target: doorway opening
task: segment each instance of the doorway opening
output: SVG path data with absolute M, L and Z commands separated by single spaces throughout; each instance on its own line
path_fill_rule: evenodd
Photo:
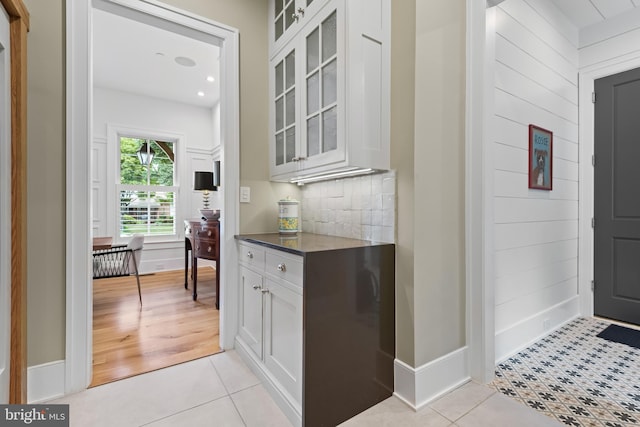
M 579 206 L 580 226 L 580 237 L 579 277 L 580 311 L 583 316 L 594 316 L 595 298 L 591 284 L 594 276 L 596 257 L 595 250 L 595 234 L 592 225 L 592 219 L 595 215 L 595 176 L 592 164 L 595 147 L 595 105 L 592 101 L 592 95 L 595 91 L 595 81 L 640 67 L 640 56 L 631 54 L 627 57 L 620 57 L 598 63 L 580 70 L 579 81 L 580 94 L 579 98 L 580 124 L 580 175 L 581 189 Z
M 116 144 L 108 145 L 113 129 L 130 128 L 151 132 L 148 138 L 168 148 L 168 142 L 176 143 L 175 188 L 175 207 L 164 217 L 171 217 L 173 234 L 145 237 L 145 251 L 140 262 L 143 308 L 145 303 L 145 280 L 173 274 L 184 277 L 185 242 L 184 221 L 194 216 L 201 205 L 202 195 L 191 190 L 193 172 L 197 170 L 214 171 L 214 161 L 220 161 L 219 176 L 222 184 L 216 193 L 218 206 L 221 211 L 219 272 L 220 278 L 219 347 L 225 349 L 233 346 L 234 315 L 224 308 L 232 307 L 236 297 L 232 286 L 227 292 L 226 283 L 235 281 L 235 273 L 223 265 L 232 265 L 236 256 L 232 241 L 238 226 L 237 186 L 239 179 L 239 50 L 237 30 L 160 3 L 123 0 L 67 0 L 68 37 L 67 42 L 67 106 L 68 110 L 67 183 L 67 350 L 65 361 L 65 394 L 83 390 L 91 384 L 93 364 L 93 287 L 90 241 L 98 229 L 111 236 L 115 244 L 127 242 L 127 236 L 121 235 L 118 220 L 120 207 L 117 198 L 106 196 L 107 201 L 101 205 L 97 196 L 100 190 L 117 194 L 115 172 L 118 166 Z M 208 55 L 219 64 L 219 77 L 225 84 L 220 87 L 217 107 L 190 104 L 185 98 L 178 101 L 147 94 L 131 94 L 132 88 L 96 88 L 96 82 L 93 39 L 96 15 L 104 13 L 127 20 L 129 24 L 144 25 L 167 32 L 175 38 L 183 37 L 218 50 L 218 55 Z M 161 64 L 154 64 L 150 60 L 138 68 L 148 80 L 156 82 L 156 95 L 162 86 L 185 89 L 198 79 L 190 78 L 187 83 L 161 85 L 156 78 L 168 73 L 161 71 Z M 183 110 L 181 119 L 166 120 L 160 125 L 153 121 L 159 114 L 158 107 L 171 101 L 192 112 L 187 119 Z M 167 59 L 175 67 L 194 68 L 192 53 L 172 54 L 155 49 L 153 60 Z M 196 117 L 206 116 L 218 134 L 203 135 L 193 133 L 204 126 L 193 123 Z M 209 280 L 200 281 L 198 300 L 191 303 L 204 303 Z M 176 288 L 191 298 L 191 292 L 184 289 L 184 282 L 174 279 Z M 108 74 L 118 80 L 126 70 L 112 68 Z M 110 35 L 123 32 L 129 44 L 132 34 L 113 27 Z M 208 89 L 202 89 L 204 96 L 194 93 L 200 103 L 207 100 Z M 96 141 L 104 146 L 104 157 L 95 152 Z M 127 127 L 134 108 L 139 120 Z M 135 104 L 131 99 L 147 97 L 146 104 Z M 106 121 L 107 110 L 119 115 Z M 198 109 L 208 109 L 207 113 L 192 114 Z M 100 166 L 107 170 L 101 177 Z M 136 284 L 129 286 L 137 294 Z M 166 135 L 175 137 L 167 142 Z M 205 75 L 202 82 L 210 83 Z M 180 322 L 179 314 L 173 321 Z
M 193 191 L 192 178 L 196 171 L 214 172 L 214 161 L 220 160 L 220 55 L 219 40 L 202 40 L 167 27 L 166 23 L 144 21 L 145 16 L 118 9 L 93 8 L 92 75 L 91 207 L 92 235 L 110 238 L 114 246 L 125 245 L 138 233 L 144 236 L 142 255 L 138 264 L 142 294 L 139 305 L 132 277 L 93 279 L 93 373 L 91 387 L 219 352 L 219 313 L 216 303 L 214 267 L 200 269 L 200 296 L 192 299 L 193 281 L 184 283 L 185 221 L 196 216 L 201 194 Z M 224 212 L 223 202 L 215 191 L 211 206 Z
M 640 289 L 638 282 L 640 271 L 637 261 L 640 248 L 640 204 L 637 197 L 637 191 L 632 184 L 639 177 L 636 159 L 640 153 L 636 140 L 639 127 L 634 113 L 640 105 L 638 98 L 640 91 L 640 68 L 631 70 L 595 80 L 594 155 L 597 160 L 594 165 L 594 315 L 640 326 Z

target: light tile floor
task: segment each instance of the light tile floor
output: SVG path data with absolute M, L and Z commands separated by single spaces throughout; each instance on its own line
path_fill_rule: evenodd
M 235 351 L 228 351 L 205 358 L 100 386 L 50 402 L 70 404 L 70 426 L 77 427 L 148 426 L 152 427 L 203 426 L 291 427 L 289 422 L 270 397 L 257 378 L 243 362 Z M 512 400 L 488 387 L 470 382 L 416 412 L 393 396 L 342 424 L 343 427 L 407 426 L 448 427 L 506 426 L 531 427 L 559 426 L 560 424 L 528 407 Z

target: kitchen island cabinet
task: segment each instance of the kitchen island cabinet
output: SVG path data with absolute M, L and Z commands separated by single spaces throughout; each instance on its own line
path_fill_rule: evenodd
M 239 261 L 239 332 L 235 340 L 238 352 L 260 378 L 275 400 L 295 426 L 335 426 L 387 398 L 393 393 L 393 362 L 395 355 L 394 245 L 299 232 L 295 237 L 276 234 L 236 235 Z

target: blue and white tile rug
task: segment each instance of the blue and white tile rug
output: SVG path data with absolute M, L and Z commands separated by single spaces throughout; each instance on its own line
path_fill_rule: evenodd
M 589 318 L 578 318 L 497 366 L 495 379 L 490 385 L 500 392 L 529 406 L 569 426 L 600 427 L 617 427 L 640 426 L 640 350 L 629 346 L 608 341 L 595 336 L 610 324 Z

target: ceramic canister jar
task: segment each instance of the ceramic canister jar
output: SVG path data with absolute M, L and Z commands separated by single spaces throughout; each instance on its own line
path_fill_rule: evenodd
M 299 204 L 297 200 L 287 198 L 282 200 L 278 201 L 279 209 L 279 216 L 278 220 L 279 230 L 280 234 L 294 234 L 298 232 L 299 218 L 298 212 Z

